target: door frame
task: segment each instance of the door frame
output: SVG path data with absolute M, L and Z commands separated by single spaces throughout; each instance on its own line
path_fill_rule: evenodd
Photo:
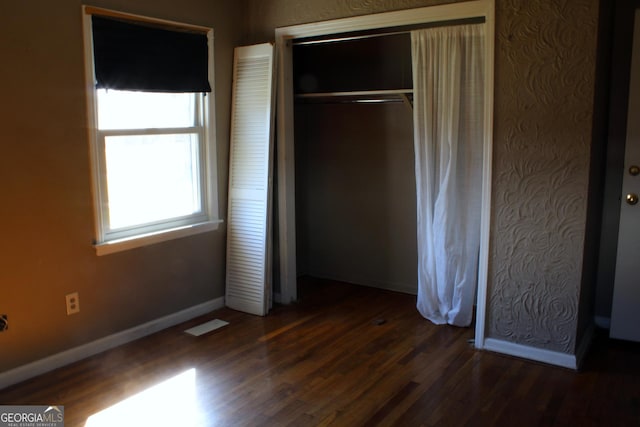
M 280 291 L 276 298 L 278 302 L 286 304 L 297 300 L 296 239 L 295 199 L 294 106 L 292 52 L 292 39 L 330 35 L 340 33 L 478 18 L 484 18 L 485 38 L 485 105 L 484 122 L 485 136 L 483 156 L 481 227 L 478 278 L 475 342 L 476 348 L 484 348 L 488 271 L 491 203 L 491 187 L 493 140 L 494 57 L 495 33 L 495 0 L 475 0 L 471 1 L 397 11 L 277 28 L 276 33 L 277 87 L 277 156 L 279 248 L 280 268 Z
M 640 68 L 640 8 L 635 8 L 634 15 L 633 36 L 631 46 L 631 55 L 630 78 L 628 92 L 627 115 L 627 127 L 626 132 L 622 182 L 619 195 L 620 202 L 615 273 L 609 336 L 613 338 L 634 341 L 640 341 L 640 335 L 632 324 L 637 312 L 638 296 L 636 279 L 632 276 L 635 271 L 635 263 L 633 257 L 629 252 L 637 252 L 639 247 L 634 235 L 629 231 L 634 229 L 630 225 L 631 217 L 636 216 L 638 207 L 628 206 L 624 194 L 638 193 L 638 177 L 632 177 L 628 167 L 638 163 L 632 161 L 633 155 L 637 158 L 638 150 L 637 146 L 640 133 L 638 125 L 633 119 L 640 111 L 640 102 L 637 96 L 640 92 L 640 81 L 637 75 Z
M 595 296 L 595 324 L 602 329 L 610 329 L 616 267 L 621 207 L 621 198 L 624 170 L 628 107 L 631 70 L 631 58 L 634 23 L 636 9 L 640 9 L 640 0 L 615 0 L 599 12 L 607 26 L 601 31 L 609 36 L 602 40 L 603 47 L 602 59 L 607 65 L 606 87 L 602 89 L 606 94 L 606 99 L 600 102 L 606 106 L 606 128 L 602 133 L 606 154 L 602 164 L 604 172 L 602 202 L 602 213 Z

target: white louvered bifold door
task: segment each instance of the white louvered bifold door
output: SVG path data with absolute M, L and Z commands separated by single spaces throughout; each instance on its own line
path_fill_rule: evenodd
M 270 229 L 271 217 L 271 183 L 273 105 L 273 46 L 268 44 L 235 48 L 230 149 L 229 186 L 227 229 L 226 304 L 230 308 L 257 315 L 266 315 L 270 307 L 271 283 Z

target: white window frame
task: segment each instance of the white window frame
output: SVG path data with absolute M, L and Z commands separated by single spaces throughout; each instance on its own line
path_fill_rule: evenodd
M 208 76 L 213 87 L 214 80 L 213 29 L 130 14 L 88 6 L 82 6 L 84 39 L 88 129 L 89 135 L 96 239 L 93 244 L 98 256 L 210 231 L 216 230 L 222 221 L 219 217 L 218 204 L 217 159 L 215 133 L 215 100 L 214 91 L 195 97 L 200 100 L 196 109 L 198 121 L 193 127 L 185 128 L 140 129 L 130 130 L 99 130 L 97 126 L 97 93 L 94 68 L 91 15 L 123 18 L 135 21 L 159 24 L 163 26 L 194 30 L 207 34 L 209 50 Z M 109 230 L 106 191 L 107 182 L 104 144 L 106 136 L 119 135 L 173 134 L 186 132 L 199 134 L 200 195 L 202 202 L 203 211 L 189 216 L 151 223 L 116 231 Z

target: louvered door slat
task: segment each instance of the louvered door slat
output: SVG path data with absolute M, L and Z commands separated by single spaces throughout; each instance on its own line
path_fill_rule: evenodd
M 227 236 L 226 303 L 228 307 L 253 314 L 265 315 L 269 310 L 271 289 L 270 276 L 270 209 L 272 138 L 273 72 L 273 46 L 268 43 L 235 49 L 230 154 L 228 223 Z

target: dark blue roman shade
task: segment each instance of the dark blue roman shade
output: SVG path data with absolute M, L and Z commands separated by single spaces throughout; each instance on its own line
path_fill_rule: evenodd
M 162 27 L 93 15 L 92 24 L 94 59 L 97 88 L 136 91 L 159 92 L 212 92 L 208 77 L 208 40 L 206 34 Z

